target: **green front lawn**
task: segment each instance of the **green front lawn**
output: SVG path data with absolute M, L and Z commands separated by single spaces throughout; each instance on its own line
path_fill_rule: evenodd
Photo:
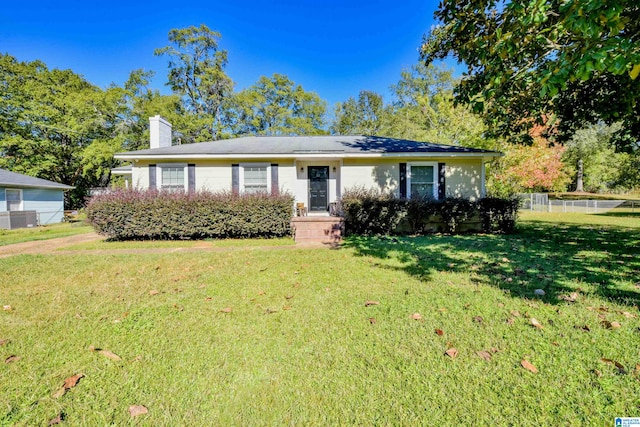
M 0 425 L 42 425 L 62 413 L 66 425 L 614 425 L 614 416 L 640 416 L 639 370 L 640 222 L 637 218 L 578 215 L 556 217 L 545 214 L 524 214 L 517 235 L 471 235 L 389 239 L 352 237 L 339 249 L 302 249 L 289 246 L 233 248 L 212 251 L 145 254 L 17 256 L 0 260 L 0 304 L 12 307 L 0 313 L 0 350 L 2 361 L 13 355 L 20 357 L 0 369 Z M 68 377 L 81 373 L 86 375 L 62 397 L 52 397 Z M 131 420 L 129 405 L 145 405 L 149 412 Z M 123 360 L 114 360 L 88 348 L 92 345 L 115 353 Z M 522 367 L 524 359 L 539 371 L 535 374 Z M 455 359 L 444 353 L 453 347 L 458 351 Z M 534 296 L 536 288 L 546 291 L 543 297 Z M 533 327 L 534 318 L 543 328 Z

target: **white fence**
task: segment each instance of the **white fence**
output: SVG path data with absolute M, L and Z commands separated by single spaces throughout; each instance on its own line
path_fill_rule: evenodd
M 544 212 L 567 212 L 590 213 L 602 213 L 616 210 L 627 212 L 640 212 L 640 201 L 618 200 L 549 200 L 548 195 L 544 193 L 532 193 L 530 194 L 520 194 L 522 201 L 521 209 L 526 210 Z

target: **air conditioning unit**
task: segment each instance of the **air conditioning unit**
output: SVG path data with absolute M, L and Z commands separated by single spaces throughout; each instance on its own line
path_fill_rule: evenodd
M 12 211 L 0 212 L 0 228 L 4 229 L 8 229 L 29 228 L 38 226 L 37 217 L 37 213 L 34 209 L 33 211 Z

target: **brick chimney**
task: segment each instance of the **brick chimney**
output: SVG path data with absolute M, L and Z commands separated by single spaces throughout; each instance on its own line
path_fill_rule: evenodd
M 164 119 L 159 115 L 149 118 L 150 124 L 150 148 L 152 149 L 156 148 L 171 147 L 172 143 L 172 126 L 169 122 Z

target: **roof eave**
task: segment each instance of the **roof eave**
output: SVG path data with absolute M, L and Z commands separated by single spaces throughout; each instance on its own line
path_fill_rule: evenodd
M 114 156 L 116 159 L 133 161 L 146 160 L 162 160 L 166 159 L 181 160 L 189 160 L 244 159 L 252 158 L 255 159 L 290 159 L 313 158 L 333 158 L 337 159 L 356 158 L 403 158 L 426 157 L 452 157 L 475 158 L 491 158 L 500 157 L 504 154 L 496 152 L 465 152 L 461 153 L 451 152 L 412 152 L 410 153 L 278 153 L 274 154 L 258 153 L 243 153 L 207 154 L 148 154 L 142 155 L 126 153 L 119 153 Z
M 70 190 L 76 187 L 64 185 L 57 186 L 51 185 L 22 184 L 7 182 L 0 182 L 0 186 L 4 187 L 15 188 L 42 188 L 49 189 Z

